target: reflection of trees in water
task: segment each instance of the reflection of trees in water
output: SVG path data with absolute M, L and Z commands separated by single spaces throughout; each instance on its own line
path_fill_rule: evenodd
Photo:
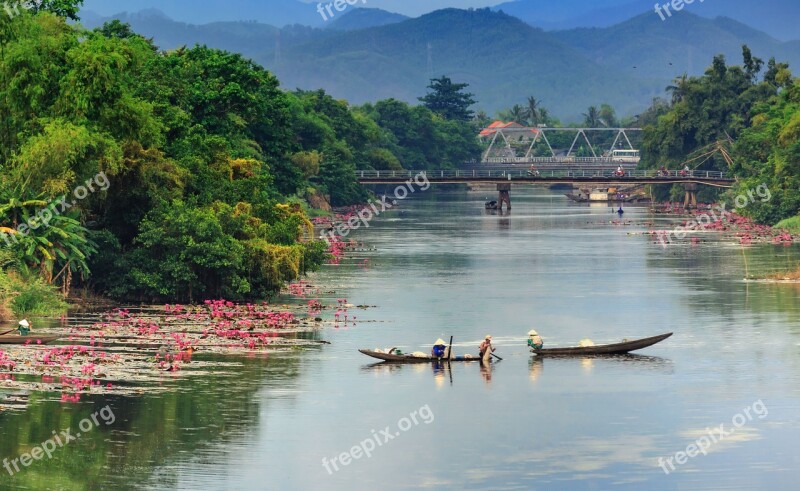
M 743 313 L 781 313 L 793 321 L 800 319 L 796 306 L 800 284 L 775 284 L 744 282 L 745 276 L 760 277 L 795 268 L 800 260 L 800 251 L 795 247 L 764 245 L 742 247 L 710 242 L 692 246 L 688 238 L 679 244 L 669 245 L 665 248 L 655 244 L 648 252 L 647 267 L 671 276 L 688 292 L 686 299 L 691 310 L 714 315 L 726 320 L 738 321 Z
M 267 381 L 282 389 L 291 388 L 299 373 L 299 356 L 268 356 L 260 354 L 252 358 L 216 358 L 228 362 L 241 360 L 242 366 L 227 366 L 218 372 L 210 371 L 207 375 L 186 377 L 176 381 L 172 390 L 151 395 L 143 394 L 138 397 L 101 396 L 93 397 L 94 404 L 66 405 L 53 400 L 53 395 L 31 394 L 29 408 L 23 413 L 0 415 L 0 458 L 14 459 L 53 436 L 51 432 L 70 428 L 73 435 L 79 430 L 79 422 L 107 405 L 113 410 L 115 422 L 107 426 L 98 416 L 99 426 L 54 452 L 52 460 L 37 461 L 11 478 L 2 468 L 2 482 L 10 481 L 12 486 L 27 489 L 137 489 L 151 477 L 151 472 L 158 470 L 160 485 L 168 486 L 177 481 L 178 468 L 168 467 L 177 461 L 203 452 L 204 448 L 238 438 L 243 433 L 257 430 L 259 423 L 260 401 L 253 397 Z M 165 375 L 165 383 L 173 384 Z

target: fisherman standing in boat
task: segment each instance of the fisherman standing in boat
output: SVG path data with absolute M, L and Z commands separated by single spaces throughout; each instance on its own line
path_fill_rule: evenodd
M 479 349 L 480 357 L 483 359 L 488 349 L 490 353 L 494 353 L 495 349 L 491 344 L 491 339 L 492 339 L 491 335 L 487 335 L 482 343 L 480 344 Z
M 431 352 L 431 356 L 435 358 L 441 358 L 445 357 L 449 354 L 447 348 L 445 341 L 440 338 L 434 343 Z
M 529 347 L 530 347 L 534 350 L 540 350 L 543 346 L 543 340 L 538 334 L 536 330 L 532 330 L 528 332 L 529 337 L 527 343 Z

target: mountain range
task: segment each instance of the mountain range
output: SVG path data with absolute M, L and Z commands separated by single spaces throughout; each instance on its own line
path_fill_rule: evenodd
M 741 44 L 749 44 L 755 55 L 800 65 L 800 41 L 781 42 L 768 35 L 729 18 L 707 19 L 685 11 L 664 21 L 651 11 L 608 27 L 580 28 L 546 32 L 502 11 L 445 9 L 411 19 L 372 9 L 353 9 L 321 29 L 297 25 L 280 28 L 257 22 L 219 22 L 197 25 L 175 21 L 162 12 L 153 10 L 115 16 L 166 49 L 199 43 L 244 54 L 276 73 L 285 88 L 325 89 L 333 95 L 357 104 L 392 97 L 414 103 L 425 92 L 430 78 L 444 74 L 459 82 L 469 83 L 480 108 L 492 114 L 534 95 L 556 116 L 566 120 L 578 120 L 589 105 L 612 104 L 620 114 L 633 114 L 644 109 L 653 97 L 663 95 L 665 86 L 681 73 L 701 74 L 716 54 L 725 54 L 731 64 L 741 63 Z M 83 21 L 89 28 L 101 24 L 106 18 L 84 15 Z
M 83 12 L 91 12 L 101 17 L 107 17 L 124 12 L 133 13 L 156 7 L 173 20 L 194 24 L 204 24 L 223 21 L 255 21 L 279 27 L 296 24 L 322 28 L 329 24 L 317 10 L 319 2 L 310 0 L 228 0 L 222 1 L 170 0 L 85 0 Z M 608 27 L 647 12 L 657 17 L 654 8 L 655 2 L 662 5 L 672 0 L 605 0 L 598 2 L 583 0 L 512 0 L 492 7 L 519 18 L 533 26 L 549 30 L 585 27 Z M 723 16 L 728 17 L 763 31 L 780 40 L 800 40 L 800 3 L 796 0 L 696 0 L 687 2 L 684 11 L 708 18 Z M 376 7 L 378 2 L 373 0 L 347 7 L 345 12 L 353 11 L 357 7 Z M 333 0 L 319 1 L 323 4 L 331 4 Z M 336 12 L 335 20 L 343 15 Z M 385 0 L 383 3 L 398 4 Z
M 503 11 L 532 25 L 548 29 L 568 29 L 582 27 L 606 27 L 623 22 L 642 13 L 648 13 L 663 22 L 669 22 L 676 18 L 665 15 L 663 21 L 655 11 L 654 4 L 664 5 L 668 0 L 604 0 L 601 6 L 587 8 L 584 0 L 515 0 L 497 5 L 494 9 Z M 686 3 L 682 11 L 708 18 L 724 16 L 746 24 L 758 30 L 769 32 L 771 36 L 781 40 L 800 40 L 800 3 L 796 0 L 696 0 Z

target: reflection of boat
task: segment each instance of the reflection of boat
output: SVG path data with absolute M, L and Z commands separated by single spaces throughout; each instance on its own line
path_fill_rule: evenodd
M 498 202 L 493 200 L 485 203 L 485 209 L 488 210 L 497 210 L 498 208 Z
M 532 350 L 532 352 L 540 356 L 571 356 L 594 355 L 608 355 L 625 354 L 629 352 L 649 347 L 670 337 L 674 333 L 667 333 L 661 335 L 629 341 L 624 341 L 619 343 L 580 347 L 556 348 L 544 348 L 537 350 Z
M 40 336 L 30 335 L 26 336 L 16 335 L 2 335 L 0 338 L 0 344 L 24 344 L 28 343 L 33 344 L 47 344 L 60 338 L 62 336 Z
M 586 190 L 582 190 L 578 194 L 570 193 L 565 194 L 570 200 L 581 203 L 594 202 L 620 202 L 629 203 L 649 201 L 649 197 L 627 190 L 623 190 L 615 188 L 605 188 L 601 189 L 596 189 L 592 191 Z
M 413 356 L 409 354 L 397 355 L 395 354 L 383 353 L 372 350 L 364 349 L 359 349 L 359 352 L 371 357 L 394 363 L 426 363 L 448 361 L 435 357 L 425 356 L 423 357 Z M 465 355 L 453 357 L 450 361 L 453 362 L 480 362 L 482 359 L 476 356 Z

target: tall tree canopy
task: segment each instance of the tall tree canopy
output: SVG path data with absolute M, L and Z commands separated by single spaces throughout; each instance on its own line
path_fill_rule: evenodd
M 472 98 L 474 94 L 463 92 L 468 86 L 468 84 L 458 83 L 453 83 L 450 78 L 443 76 L 438 79 L 431 79 L 431 83 L 427 88 L 431 90 L 426 96 L 418 98 L 425 107 L 449 120 L 468 121 L 473 117 L 473 112 L 468 108 L 477 102 Z

